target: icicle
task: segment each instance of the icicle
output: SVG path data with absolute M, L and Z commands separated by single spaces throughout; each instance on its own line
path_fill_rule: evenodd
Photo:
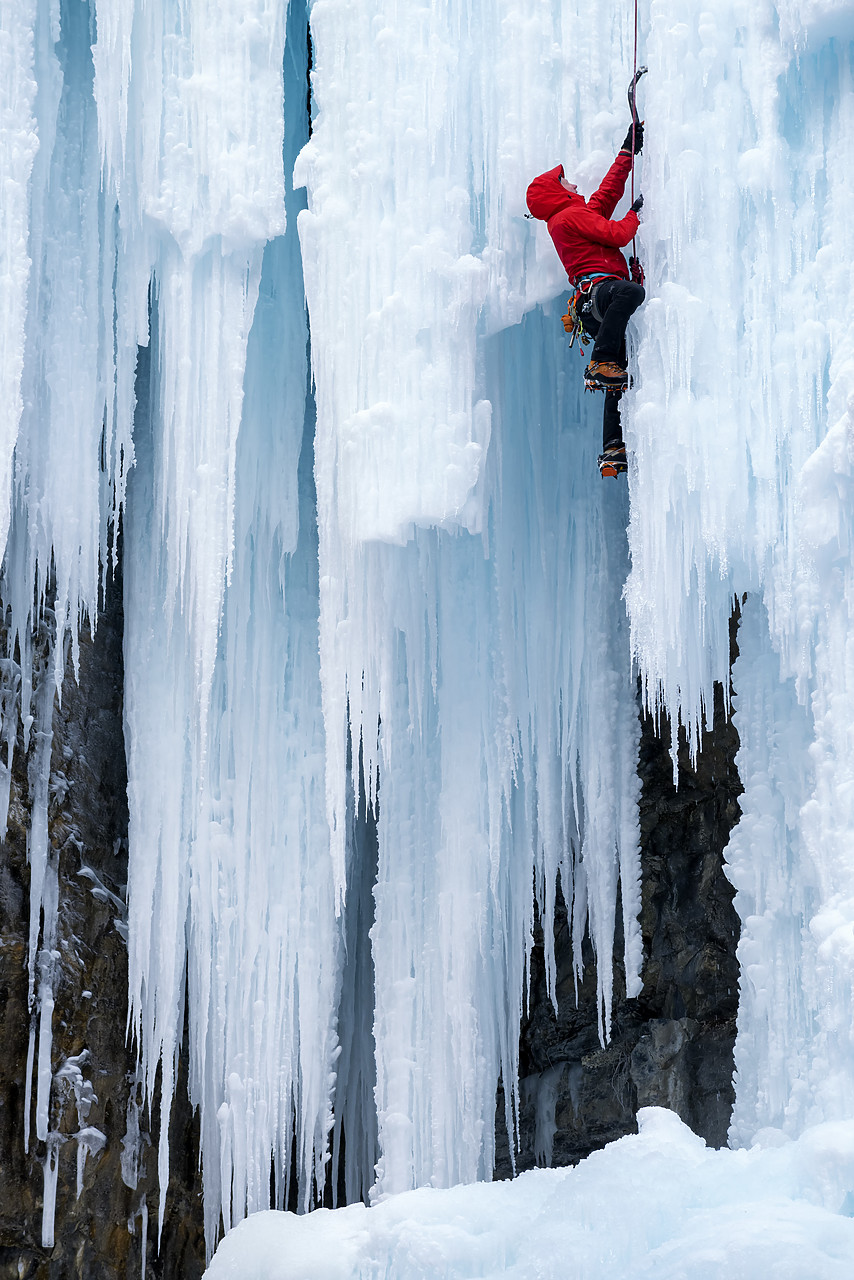
M 82 1194 L 86 1161 L 89 1155 L 97 1155 L 106 1145 L 106 1135 L 95 1127 L 89 1126 L 79 1130 L 76 1135 L 77 1143 L 77 1199 Z
M 52 954 L 44 952 L 40 954 L 38 1024 L 36 1067 L 36 1138 L 41 1141 L 46 1141 L 48 1137 L 50 1092 L 52 1081 L 51 1051 L 52 1047 L 52 1024 L 54 1001 L 51 978 L 54 958 Z
M 813 969 L 807 925 L 818 889 L 798 821 L 801 798 L 814 787 L 814 769 L 809 756 L 810 729 L 808 713 L 798 703 L 793 679 L 781 683 L 778 658 L 772 648 L 765 611 L 757 598 L 748 598 L 743 610 L 738 633 L 739 656 L 734 668 L 735 706 L 734 720 L 741 744 L 735 762 L 747 786 L 740 800 L 742 816 L 726 851 L 727 875 L 736 889 L 735 906 L 743 923 L 738 953 L 741 968 L 738 1032 L 735 1049 L 736 1097 L 730 1132 L 734 1143 L 748 1146 L 758 1129 L 774 1127 L 796 1133 L 803 1124 L 806 1100 L 804 1082 L 812 1010 L 804 988 Z
M 147 1200 L 143 1197 L 140 1208 L 141 1228 L 141 1273 L 142 1280 L 145 1280 L 146 1274 L 147 1249 L 148 1243 L 148 1209 Z
M 43 1204 L 41 1244 L 43 1248 L 53 1248 L 55 1241 L 55 1220 L 57 1187 L 59 1168 L 59 1155 L 61 1147 L 65 1141 L 64 1135 L 53 1132 L 46 1136 L 47 1148 L 43 1161 Z
M 122 1141 L 121 1168 L 122 1180 L 129 1189 L 135 1190 L 138 1186 L 142 1141 L 139 1120 L 139 1106 L 136 1094 L 139 1081 L 135 1081 L 129 1096 L 126 1115 L 126 1131 Z
M 135 1235 L 135 1222 L 138 1217 L 140 1221 L 140 1240 L 141 1280 L 146 1280 L 146 1271 L 148 1236 L 148 1204 L 144 1195 L 140 1200 L 138 1208 L 128 1219 L 128 1230 L 131 1235 Z

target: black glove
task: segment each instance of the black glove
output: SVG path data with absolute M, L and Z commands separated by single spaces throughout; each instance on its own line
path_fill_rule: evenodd
M 634 127 L 634 153 L 637 154 L 641 151 L 643 144 L 644 125 L 639 120 Z M 631 125 L 627 134 L 621 149 L 630 153 L 632 152 L 632 136 L 633 130 Z
M 643 206 L 644 198 L 642 194 L 640 194 L 631 205 L 631 210 L 637 214 L 639 214 Z

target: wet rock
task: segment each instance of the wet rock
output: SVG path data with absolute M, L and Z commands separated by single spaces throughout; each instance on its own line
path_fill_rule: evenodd
M 35 1136 L 35 1098 L 27 1110 L 27 1064 L 32 1022 L 28 1001 L 29 870 L 26 843 L 30 814 L 29 783 L 20 732 L 12 786 L 8 834 L 0 858 L 0 1138 L 0 1280 L 69 1280 L 113 1280 L 143 1276 L 143 1247 L 146 1279 L 200 1277 L 204 1266 L 197 1126 L 191 1114 L 184 1081 L 179 1083 L 171 1124 L 173 1163 L 162 1241 L 157 1249 L 157 1118 L 142 1107 L 134 1054 L 127 1042 L 127 963 L 125 909 L 127 870 L 127 812 L 122 717 L 122 619 L 120 586 L 114 584 L 94 637 L 82 636 L 79 686 L 68 671 L 61 704 L 54 709 L 49 812 L 50 858 L 56 862 L 60 889 L 54 964 L 52 1070 L 47 1141 Z M 56 1198 L 52 1245 L 43 1245 L 44 1169 L 56 1165 Z
M 584 978 L 576 992 L 566 908 L 560 897 L 555 925 L 558 1013 L 547 995 L 541 932 L 532 959 L 531 997 L 520 1040 L 521 1100 L 516 1171 L 540 1165 L 571 1165 L 602 1145 L 637 1129 L 635 1117 L 641 1106 L 668 1106 L 712 1146 L 725 1145 L 734 1096 L 732 1080 L 739 972 L 735 956 L 739 930 L 731 886 L 724 876 L 722 854 L 739 813 L 740 782 L 734 762 L 739 739 L 724 713 L 722 691 L 717 689 L 714 730 L 705 736 L 696 766 L 680 751 L 679 787 L 674 789 L 667 731 L 657 738 L 651 719 L 644 721 L 640 754 L 642 880 L 643 990 L 637 999 L 626 999 L 619 931 L 615 945 L 613 1027 L 609 1044 L 600 1044 L 597 1027 L 595 961 L 588 941 L 584 950 Z M 497 1177 L 510 1177 L 513 1169 L 500 1096 L 497 1114 Z

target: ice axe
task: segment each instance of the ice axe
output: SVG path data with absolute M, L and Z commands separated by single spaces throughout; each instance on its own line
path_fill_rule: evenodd
M 628 88 L 628 103 L 632 118 L 632 150 L 631 173 L 631 188 L 632 202 L 634 207 L 634 170 L 635 166 L 634 143 L 635 130 L 641 123 L 639 119 L 636 104 L 636 91 L 638 82 L 642 75 L 646 74 L 648 69 L 645 65 L 636 70 Z M 636 243 L 633 237 L 632 246 L 632 254 L 629 259 L 630 277 L 634 283 L 644 286 L 644 271 L 636 252 Z
M 649 69 L 645 66 L 641 66 L 635 73 L 628 87 L 628 102 L 634 126 L 640 123 L 636 106 L 636 90 L 638 81 Z

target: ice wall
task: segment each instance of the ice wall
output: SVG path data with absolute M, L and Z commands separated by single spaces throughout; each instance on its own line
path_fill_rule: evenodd
M 577 961 L 587 921 L 600 962 L 601 1032 L 608 1035 L 616 885 L 621 870 L 630 989 L 639 966 L 635 752 L 638 729 L 620 595 L 626 571 L 622 494 L 601 489 L 595 467 L 601 406 L 581 406 L 578 379 L 568 384 L 558 304 L 519 323 L 525 311 L 563 290 L 558 261 L 523 219 L 525 186 L 535 171 L 594 148 L 582 178 L 592 190 L 622 141 L 627 108 L 590 115 L 577 83 L 607 105 L 623 96 L 630 15 L 610 8 L 595 31 L 575 7 L 533 14 L 510 3 L 485 13 L 457 4 L 381 3 L 366 11 L 328 0 L 312 5 L 314 131 L 295 169 L 310 206 L 300 221 L 317 399 L 316 465 L 320 564 L 320 639 L 330 825 L 340 893 L 345 900 L 348 730 L 361 745 L 370 786 L 379 778 L 379 855 L 372 936 L 379 1147 L 375 1197 L 428 1182 L 447 1184 L 490 1175 L 493 1157 L 493 1101 L 499 1073 L 505 1081 L 511 1131 L 517 1078 L 518 1026 L 536 900 L 550 921 L 558 871 L 573 914 Z
M 348 1081 L 376 1082 L 372 1106 L 335 1100 L 348 1194 L 488 1176 L 492 1167 L 495 1089 L 502 1074 L 513 1129 L 517 1043 L 535 901 L 549 920 L 559 871 L 573 914 L 577 964 L 587 918 L 600 962 L 601 1034 L 607 1036 L 617 876 L 621 874 L 629 985 L 637 984 L 636 718 L 619 593 L 626 570 L 623 497 L 590 486 L 598 429 L 565 376 L 557 305 L 517 326 L 526 310 L 560 291 L 560 268 L 520 217 L 529 169 L 592 151 L 584 179 L 593 186 L 621 137 L 622 109 L 590 118 L 576 91 L 554 96 L 575 68 L 610 101 L 625 64 L 627 18 L 615 12 L 592 38 L 580 12 L 530 18 L 511 6 L 486 18 L 455 4 L 380 9 L 368 18 L 334 4 L 312 8 L 314 132 L 298 163 L 309 201 L 298 254 L 287 180 L 305 130 L 305 8 L 279 5 L 39 5 L 15 46 L 20 172 L 29 215 L 28 401 L 15 452 L 18 504 L 5 560 L 12 628 L 4 731 L 11 742 L 18 684 L 26 727 L 35 684 L 39 751 L 33 763 L 33 985 L 37 1136 L 45 1141 L 50 1088 L 51 910 L 57 880 L 46 829 L 52 691 L 81 617 L 94 618 L 122 507 L 130 865 L 129 878 L 130 1030 L 151 1099 L 160 1073 L 161 1185 L 168 1180 L 168 1117 L 186 1020 L 190 1094 L 201 1110 L 207 1235 L 267 1201 L 272 1160 L 275 1201 L 311 1204 L 321 1187 L 339 1040 Z M 378 824 L 377 868 L 360 860 L 351 763 L 360 754 Z M 313 321 L 318 545 L 308 439 L 302 267 Z M 351 981 L 350 963 L 367 945 L 351 922 L 370 919 L 372 981 Z M 30 651 L 32 582 L 49 601 L 38 659 Z M 35 119 L 40 149 L 26 189 Z
M 852 896 L 848 666 L 850 507 L 853 351 L 850 193 L 854 11 L 850 3 L 710 4 L 694 17 L 682 3 L 656 3 L 642 11 L 642 45 L 650 70 L 645 99 L 647 135 L 642 179 L 648 202 L 641 237 L 651 289 L 640 323 L 637 392 L 629 402 L 627 440 L 634 459 L 627 596 L 634 654 L 652 704 L 681 719 L 693 744 L 717 679 L 728 688 L 728 620 L 733 602 L 747 597 L 734 678 L 744 816 L 727 854 L 743 926 L 734 1141 L 745 1142 L 768 1125 L 797 1133 L 807 1123 L 851 1115 L 854 1062 L 850 1029 Z
M 328 1181 L 355 1196 L 490 1176 L 498 1078 L 514 1128 L 518 1031 L 536 908 L 544 918 L 549 978 L 557 876 L 570 909 L 577 967 L 587 928 L 598 960 L 600 1034 L 607 1038 L 618 880 L 629 993 L 639 991 L 636 672 L 652 705 L 696 740 L 717 679 L 728 688 L 730 608 L 747 595 L 735 684 L 746 814 L 727 855 L 744 924 L 735 1139 L 851 1112 L 851 773 L 850 502 L 852 395 L 850 168 L 852 5 L 839 3 L 642 0 L 639 10 L 647 143 L 639 170 L 649 299 L 632 330 L 633 389 L 625 398 L 629 491 L 596 475 L 600 403 L 580 393 L 581 360 L 564 345 L 565 279 L 544 228 L 522 218 L 530 176 L 561 161 L 589 194 L 625 134 L 633 11 L 625 4 L 539 6 L 378 0 L 377 4 L 42 0 L 3 8 L 1 165 L 5 186 L 0 524 L 9 528 L 1 588 L 9 639 L 2 670 L 4 797 L 19 720 L 31 752 L 31 1051 L 35 1137 L 45 1144 L 45 1241 L 59 1158 L 49 1127 L 57 854 L 47 831 L 52 701 L 109 569 L 124 504 L 126 719 L 130 813 L 130 1028 L 151 1097 L 161 1068 L 161 1185 L 168 1181 L 168 1115 L 186 1021 L 190 1094 L 200 1109 L 207 1237 L 270 1200 L 310 1207 Z M 312 35 L 312 134 L 306 142 L 306 20 Z M 334 1104 L 340 1171 L 324 1161 Z M 306 396 L 308 299 L 314 398 Z M 367 785 L 359 817 L 358 761 Z
M 162 1063 L 160 1185 L 167 1185 L 169 1111 L 186 1016 L 190 1099 L 200 1108 L 206 1235 L 270 1201 L 272 1164 L 275 1204 L 287 1202 L 294 1168 L 305 1208 L 316 1184 L 322 1186 L 335 1041 L 338 940 L 325 816 L 324 745 L 317 668 L 317 573 L 310 457 L 302 458 L 307 392 L 306 322 L 295 224 L 285 231 L 287 173 L 305 129 L 305 14 L 294 5 L 287 30 L 282 6 L 195 7 L 179 33 L 177 11 L 127 13 L 127 30 L 109 28 L 100 81 L 105 107 L 116 98 L 129 101 L 127 139 L 103 130 L 107 166 L 122 153 L 128 192 L 139 201 L 132 233 L 154 239 L 151 358 L 141 371 L 135 431 L 137 462 L 128 488 L 125 563 L 125 654 L 130 823 L 129 902 L 132 1030 L 140 1046 L 150 1096 Z M 119 53 L 129 30 L 140 49 L 163 48 L 156 84 L 119 85 Z M 151 95 L 162 104 L 163 121 L 140 107 Z M 176 142 L 163 151 L 162 130 Z
M 297 484 L 306 416 L 306 325 L 296 231 L 285 238 L 285 172 L 305 134 L 305 13 L 294 5 L 292 48 L 285 59 L 287 5 L 78 3 L 4 7 L 3 148 L 4 207 L 3 440 L 12 511 L 1 585 L 8 645 L 3 665 L 4 821 L 18 723 L 30 752 L 30 987 L 32 1011 L 26 1114 L 46 1152 L 43 1240 L 51 1242 L 60 1148 L 49 1133 L 58 858 L 48 832 L 52 707 L 84 618 L 95 624 L 101 586 L 111 566 L 124 503 L 126 733 L 131 818 L 129 883 L 130 1033 L 139 1050 L 150 1100 L 161 1109 L 160 1173 L 164 1193 L 168 1179 L 168 1120 L 186 1011 L 190 1037 L 189 1085 L 202 1110 L 207 1222 L 211 1241 L 219 1220 L 269 1202 L 272 1160 L 279 1203 L 287 1196 L 293 1162 L 309 1189 L 325 1146 L 334 1045 L 337 937 L 324 813 L 323 754 L 317 675 L 317 596 L 311 483 Z M 285 139 L 284 98 L 294 105 Z

